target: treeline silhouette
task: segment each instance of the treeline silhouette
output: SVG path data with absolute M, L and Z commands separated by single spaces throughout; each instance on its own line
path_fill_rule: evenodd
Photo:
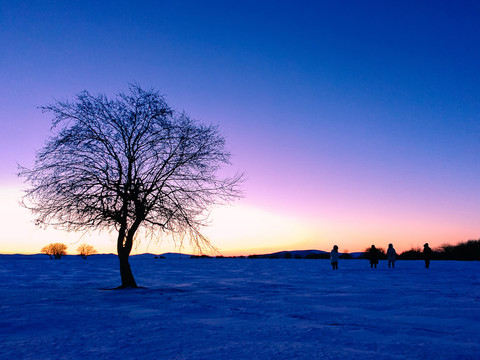
M 471 240 L 464 242 L 460 243 L 456 245 L 445 244 L 438 248 L 433 251 L 432 256 L 432 260 L 458 260 L 469 261 L 480 260 L 480 239 L 478 240 Z M 412 249 L 403 253 L 399 255 L 399 259 L 408 260 L 418 260 L 423 259 L 422 251 L 419 247 L 418 249 Z
M 471 240 L 454 245 L 445 244 L 436 249 L 432 253 L 432 260 L 454 260 L 471 261 L 480 260 L 480 239 L 478 240 Z M 399 260 L 420 260 L 424 259 L 423 249 L 419 248 L 415 248 L 404 252 L 397 256 Z M 381 248 L 377 248 L 380 260 L 386 260 L 387 256 L 385 250 Z M 367 250 L 358 258 L 364 259 L 368 259 L 368 253 Z
M 434 250 L 432 254 L 432 260 L 456 260 L 469 261 L 480 260 L 480 239 L 478 240 L 471 240 L 454 245 L 445 244 Z M 423 249 L 419 248 L 415 248 L 404 252 L 397 256 L 399 260 L 420 260 L 424 259 Z M 387 256 L 385 250 L 381 248 L 377 248 L 380 260 L 386 260 Z M 368 253 L 366 250 L 359 258 L 368 259 Z

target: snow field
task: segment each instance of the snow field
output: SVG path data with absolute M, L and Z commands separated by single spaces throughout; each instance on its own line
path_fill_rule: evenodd
M 131 263 L 136 280 L 145 289 L 103 290 L 120 285 L 118 261 L 114 256 L 97 255 L 86 260 L 72 256 L 56 260 L 35 256 L 0 256 L 0 359 L 319 359 L 480 359 L 480 264 L 476 262 L 433 261 L 428 271 L 420 261 L 398 261 L 395 269 L 388 269 L 385 261 L 380 261 L 378 269 L 371 269 L 367 260 L 344 260 L 339 262 L 339 270 L 333 271 L 328 260 L 240 259 L 155 259 L 150 255 L 132 256 Z

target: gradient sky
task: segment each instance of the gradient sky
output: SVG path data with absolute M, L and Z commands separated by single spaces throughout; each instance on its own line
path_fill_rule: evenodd
M 0 1 L 0 155 L 0 253 L 35 253 L 52 240 L 66 242 L 71 253 L 85 240 L 102 252 L 115 252 L 115 242 L 103 234 L 78 235 L 34 228 L 31 216 L 17 204 L 23 182 L 16 177 L 17 163 L 31 167 L 35 154 L 49 135 L 51 118 L 36 108 L 59 99 L 71 99 L 82 90 L 111 95 L 127 89 L 128 83 L 135 82 L 146 88 L 154 87 L 166 95 L 168 104 L 202 121 L 219 125 L 233 154 L 232 170 L 246 171 L 245 198 L 231 206 L 212 210 L 212 226 L 204 231 L 223 254 L 245 254 L 290 249 L 330 249 L 336 243 L 341 250 L 360 251 L 373 244 L 384 248 L 392 241 L 399 252 L 428 242 L 433 246 L 480 238 L 480 3 L 441 1 L 156 1 Z M 160 244 L 143 242 L 135 251 L 165 252 L 179 250 L 167 239 Z

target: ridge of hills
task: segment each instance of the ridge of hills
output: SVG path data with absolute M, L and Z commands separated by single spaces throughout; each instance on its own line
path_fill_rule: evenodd
M 329 258 L 330 253 L 322 250 L 301 250 L 285 251 L 287 250 L 278 252 L 263 254 L 254 254 L 246 256 L 224 256 L 220 255 L 216 256 L 200 255 L 187 254 L 183 253 L 170 252 L 159 254 L 149 253 L 135 254 L 129 255 L 132 257 L 149 258 L 153 257 L 163 259 L 176 259 L 199 258 L 251 258 L 288 259 L 292 258 L 297 259 L 320 259 L 324 258 L 325 259 Z M 44 257 L 47 255 L 40 253 L 35 254 L 0 254 L 1 256 L 16 257 Z M 357 258 L 364 253 L 359 252 L 357 253 L 344 254 L 340 253 L 340 256 L 347 256 L 350 258 Z M 117 255 L 112 253 L 99 253 L 101 254 L 90 255 L 96 257 L 100 256 L 117 257 Z M 61 257 L 73 257 L 79 255 L 68 254 Z

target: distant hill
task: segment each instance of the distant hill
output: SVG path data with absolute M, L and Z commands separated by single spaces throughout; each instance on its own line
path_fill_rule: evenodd
M 251 255 L 247 258 L 252 258 L 287 259 L 330 259 L 330 252 L 319 250 L 295 250 L 293 251 L 283 251 L 267 254 L 261 254 Z M 357 259 L 363 256 L 363 252 L 356 252 L 354 253 L 340 253 L 340 259 Z
M 257 254 L 246 256 L 225 256 L 232 258 L 243 258 L 247 257 L 253 259 L 259 258 L 278 259 L 327 259 L 331 256 L 329 252 L 320 250 L 295 250 L 291 251 L 282 251 L 266 254 Z M 157 258 L 164 259 L 186 259 L 202 257 L 216 257 L 214 256 L 197 256 L 189 254 L 169 252 L 161 254 L 144 253 L 140 254 L 132 254 L 131 257 L 143 259 Z M 27 258 L 49 259 L 45 254 L 33 254 L 29 255 L 19 254 L 0 254 L 0 256 L 5 256 L 11 258 Z M 355 253 L 340 253 L 340 257 L 345 259 L 348 258 L 357 259 L 363 256 L 363 252 L 357 252 Z M 90 255 L 97 257 L 117 257 L 117 254 L 101 254 Z M 68 254 L 63 256 L 64 258 L 78 257 L 79 255 Z M 215 256 L 219 258 L 224 256 Z
M 253 254 L 246 257 L 251 258 L 267 258 L 276 259 L 274 258 L 285 259 L 293 258 L 300 259 L 328 259 L 330 256 L 330 252 L 319 250 L 294 250 L 292 251 L 282 251 L 273 253 L 263 254 Z M 141 256 L 145 255 L 159 257 L 157 258 L 172 259 L 182 259 L 204 257 L 216 257 L 214 256 L 199 256 L 188 254 L 168 252 L 158 255 L 151 254 L 147 254 L 135 255 L 136 256 Z M 363 252 L 355 252 L 351 253 L 340 253 L 340 257 L 346 259 L 346 258 L 357 259 L 363 257 Z M 243 258 L 246 256 L 231 256 L 231 258 L 235 258 L 239 257 Z M 219 257 L 224 257 L 222 256 L 216 256 Z
M 293 251 L 283 251 L 267 254 L 259 254 L 247 256 L 250 258 L 268 258 L 272 259 L 277 258 L 288 259 L 293 258 L 297 259 L 314 258 L 329 258 L 329 253 L 325 251 L 317 250 L 295 250 Z
M 167 259 L 183 259 L 190 258 L 191 256 L 190 254 L 186 254 L 169 252 L 168 253 L 164 253 L 157 256 L 160 257 Z

